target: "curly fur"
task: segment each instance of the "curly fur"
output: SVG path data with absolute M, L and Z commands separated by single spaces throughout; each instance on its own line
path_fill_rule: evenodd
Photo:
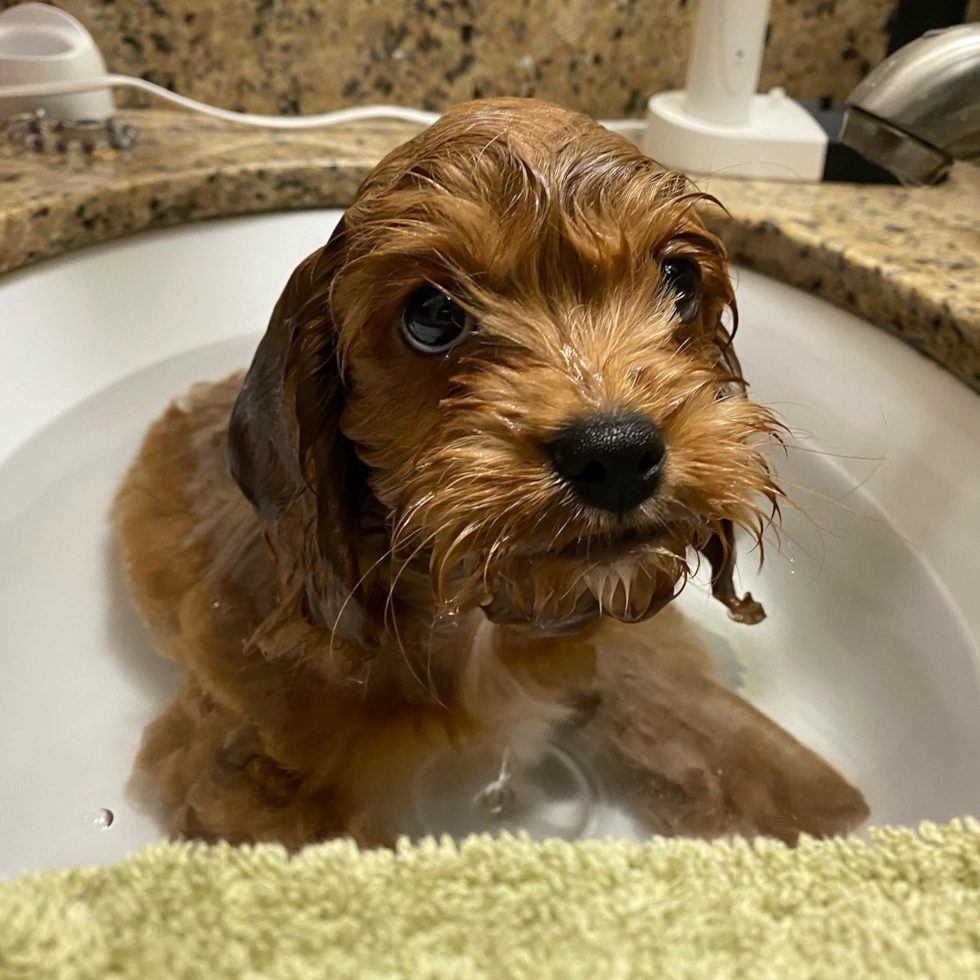
M 683 584 L 699 550 L 712 560 L 718 597 L 749 622 L 762 610 L 732 589 L 734 525 L 760 538 L 781 497 L 764 454 L 780 428 L 769 411 L 748 399 L 723 313 L 736 313 L 723 247 L 700 223 L 696 207 L 712 202 L 588 118 L 536 101 L 503 99 L 462 105 L 377 165 L 327 244 L 300 264 L 284 290 L 247 376 L 198 390 L 155 425 L 118 498 L 117 517 L 127 575 L 159 648 L 186 668 L 181 697 L 148 731 L 140 761 L 173 811 L 175 833 L 242 840 L 272 838 L 293 845 L 343 832 L 365 841 L 391 840 L 419 765 L 446 745 L 487 744 L 529 757 L 556 726 L 574 719 L 583 695 L 600 699 L 608 743 L 636 770 L 636 744 L 646 744 L 649 784 L 665 745 L 663 728 L 633 724 L 627 739 L 621 726 L 651 694 L 677 629 L 663 616 L 646 626 L 656 668 L 631 675 L 629 698 L 603 630 L 661 611 Z M 557 478 L 544 447 L 550 435 L 576 416 L 609 409 L 641 412 L 663 431 L 668 451 L 658 493 L 623 517 L 586 507 Z M 731 789 L 705 832 L 835 830 L 859 820 L 864 802 L 832 770 L 746 706 L 735 708 L 701 666 L 682 675 L 726 704 L 716 723 L 780 737 L 788 755 L 751 749 L 752 765 L 787 783 L 800 824 L 739 813 Z M 477 327 L 466 342 L 445 356 L 423 358 L 403 343 L 396 325 L 407 297 L 424 284 L 438 285 L 466 309 Z M 696 262 L 702 281 L 698 317 L 682 324 L 659 268 L 678 255 Z M 698 743 L 704 770 L 716 770 L 727 739 Z M 682 717 L 672 726 L 678 738 L 691 727 Z

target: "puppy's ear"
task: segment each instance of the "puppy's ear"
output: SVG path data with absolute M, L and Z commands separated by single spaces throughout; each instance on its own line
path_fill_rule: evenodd
M 297 266 L 278 301 L 265 334 L 248 371 L 231 416 L 228 443 L 231 473 L 258 516 L 278 562 L 284 601 L 298 600 L 303 616 L 313 625 L 326 627 L 348 642 L 363 643 L 369 636 L 367 616 L 354 594 L 359 579 L 358 552 L 361 508 L 368 495 L 365 470 L 352 445 L 339 431 L 345 396 L 337 354 L 337 328 L 329 308 L 333 282 L 344 264 L 344 225 L 343 218 L 328 243 Z
M 728 608 L 731 618 L 738 622 L 751 625 L 757 624 L 767 617 L 761 604 L 754 600 L 750 592 L 739 596 L 734 583 L 734 577 L 736 566 L 736 547 L 734 526 L 730 520 L 721 520 L 718 533 L 712 535 L 699 549 L 708 558 L 712 572 L 711 585 L 712 595 Z

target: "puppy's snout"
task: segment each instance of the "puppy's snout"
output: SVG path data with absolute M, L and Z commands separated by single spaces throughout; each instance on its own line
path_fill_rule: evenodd
M 557 472 L 585 503 L 617 514 L 621 516 L 651 496 L 659 484 L 666 447 L 662 432 L 650 419 L 639 413 L 598 414 L 574 420 L 558 432 L 548 443 L 548 449 Z

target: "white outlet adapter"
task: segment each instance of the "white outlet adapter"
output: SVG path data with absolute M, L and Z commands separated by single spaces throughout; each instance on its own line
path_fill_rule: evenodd
M 757 94 L 770 0 L 701 0 L 684 90 L 660 93 L 650 98 L 641 148 L 647 155 L 668 167 L 692 174 L 819 182 L 823 174 L 828 142 L 827 133 L 806 110 L 777 87 L 766 94 Z

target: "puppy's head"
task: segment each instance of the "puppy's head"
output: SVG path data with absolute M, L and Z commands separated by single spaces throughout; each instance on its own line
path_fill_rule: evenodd
M 582 116 L 530 100 L 497 100 L 460 106 L 388 157 L 370 175 L 327 246 L 302 264 L 287 287 L 242 393 L 232 426 L 232 459 L 244 491 L 272 524 L 293 526 L 314 569 L 313 596 L 340 595 L 349 606 L 366 572 L 359 542 L 366 504 L 385 528 L 394 562 L 428 563 L 437 600 L 451 607 L 480 604 L 495 620 L 574 628 L 601 610 L 623 619 L 640 619 L 669 599 L 688 570 L 685 556 L 731 520 L 759 534 L 778 494 L 758 443 L 775 425 L 769 413 L 747 399 L 722 315 L 735 309 L 723 248 L 693 213 L 699 198 L 678 175 L 665 173 L 628 142 Z

